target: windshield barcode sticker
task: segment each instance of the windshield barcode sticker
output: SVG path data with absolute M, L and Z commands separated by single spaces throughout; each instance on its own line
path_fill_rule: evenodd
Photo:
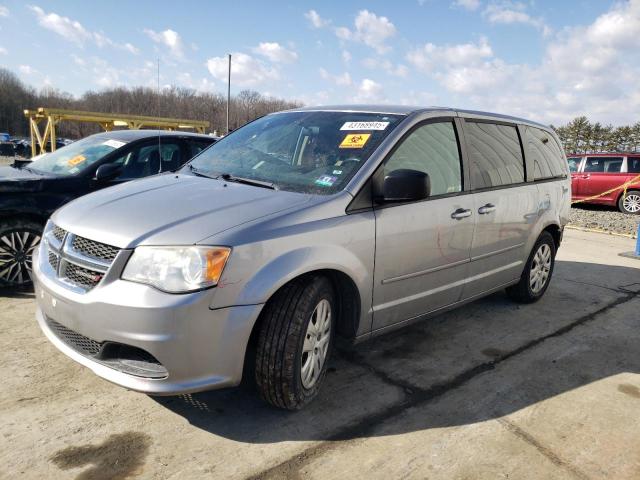
M 115 149 L 117 149 L 127 144 L 126 143 L 126 142 L 119 141 L 114 139 L 110 139 L 104 142 L 103 141 L 103 145 L 109 146 Z
M 390 122 L 347 122 L 343 124 L 340 130 L 345 130 L 349 131 L 356 130 L 385 130 Z

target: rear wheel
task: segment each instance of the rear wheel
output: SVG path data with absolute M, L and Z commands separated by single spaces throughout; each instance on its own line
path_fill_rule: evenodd
M 256 352 L 255 378 L 259 393 L 264 400 L 275 406 L 290 410 L 300 409 L 316 397 L 325 374 L 333 342 L 335 315 L 335 298 L 332 286 L 328 279 L 322 276 L 309 276 L 296 279 L 285 286 L 266 304 L 261 324 Z
M 0 286 L 13 289 L 31 286 L 32 255 L 40 241 L 43 228 L 40 224 L 31 221 L 21 220 L 13 220 L 0 223 Z
M 640 191 L 634 190 L 626 191 L 626 195 L 623 194 L 618 201 L 618 208 L 621 212 L 631 214 L 640 214 Z
M 524 270 L 521 276 L 519 283 L 507 288 L 508 295 L 514 300 L 521 303 L 532 303 L 540 299 L 544 294 L 551 280 L 555 262 L 556 246 L 552 236 L 549 232 L 544 231 L 537 240 L 531 252 Z

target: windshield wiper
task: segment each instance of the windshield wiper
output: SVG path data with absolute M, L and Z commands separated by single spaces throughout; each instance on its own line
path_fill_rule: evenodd
M 191 172 L 196 175 L 199 176 L 212 179 L 216 179 L 219 177 L 206 174 L 203 172 L 199 170 L 191 164 L 188 165 L 188 166 Z
M 276 184 L 269 182 L 263 181 L 242 177 L 235 176 L 228 173 L 224 173 L 215 178 L 220 178 L 226 181 L 245 184 L 274 190 L 279 190 Z

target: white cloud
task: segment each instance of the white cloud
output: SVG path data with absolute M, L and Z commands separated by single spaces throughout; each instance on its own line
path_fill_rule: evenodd
M 111 65 L 103 59 L 95 57 L 91 59 L 93 64 L 91 71 L 93 78 L 93 82 L 97 85 L 103 88 L 112 88 L 122 84 L 121 77 L 121 71 Z
M 470 11 L 474 11 L 478 9 L 481 3 L 480 0 L 454 0 L 453 2 L 453 6 L 458 7 L 460 7 Z
M 73 54 L 72 53 L 71 57 L 75 64 L 79 66 L 84 66 L 86 65 L 86 61 L 82 58 L 77 55 Z
M 541 31 L 546 36 L 551 35 L 551 29 L 546 24 L 542 18 L 533 17 L 526 12 L 526 5 L 520 2 L 512 2 L 508 0 L 489 4 L 484 11 L 483 14 L 491 24 L 522 24 L 529 25 Z
M 0 55 L 7 55 L 8 53 L 7 49 L 3 47 L 0 46 Z
M 368 57 L 363 60 L 362 63 L 366 68 L 376 70 L 382 70 L 389 74 L 389 75 L 401 77 L 407 77 L 409 72 L 408 66 L 401 64 L 393 64 L 390 60 L 372 57 Z
M 92 38 L 92 34 L 83 27 L 80 23 L 69 18 L 61 16 L 55 13 L 45 13 L 43 9 L 37 6 L 30 6 L 28 7 L 36 16 L 38 22 L 42 27 L 54 32 L 68 40 L 80 45 Z
M 384 102 L 383 86 L 376 81 L 366 78 L 361 81 L 358 87 L 356 96 L 354 100 L 357 102 Z
M 8 17 L 9 15 L 9 10 L 6 6 L 0 5 L 0 17 Z
M 317 29 L 322 28 L 330 24 L 330 21 L 322 18 L 316 11 L 312 9 L 304 14 L 305 18 L 311 23 L 312 27 Z
M 253 49 L 254 52 L 269 59 L 270 61 L 278 63 L 291 63 L 296 61 L 298 57 L 297 53 L 282 46 L 276 42 L 261 42 L 257 47 Z
M 264 63 L 252 56 L 242 53 L 232 53 L 232 60 L 231 81 L 232 85 L 247 86 L 253 86 L 272 80 L 279 78 L 278 71 L 274 68 L 267 67 Z M 213 57 L 207 60 L 206 65 L 209 72 L 216 79 L 227 83 L 228 59 L 225 55 L 221 57 Z
M 184 59 L 184 46 L 180 35 L 175 31 L 171 29 L 167 29 L 161 32 L 157 32 L 151 29 L 143 29 L 144 33 L 153 41 L 167 48 L 171 56 L 177 59 Z
M 432 43 L 427 43 L 423 47 L 412 50 L 407 54 L 407 60 L 417 68 L 423 71 L 429 72 L 444 67 L 467 65 L 473 65 L 483 60 L 493 56 L 493 51 L 486 38 L 482 36 L 478 43 L 469 43 L 463 44 L 438 46 Z
M 349 63 L 352 59 L 352 56 L 350 52 L 346 50 L 343 50 L 341 56 L 342 54 L 342 59 L 345 63 Z
M 37 71 L 37 70 L 32 67 L 28 65 L 19 65 L 19 67 L 18 68 L 21 73 L 25 75 L 31 75 L 38 72 Z
M 215 88 L 215 83 L 210 80 L 206 78 L 201 78 L 198 80 L 194 79 L 189 72 L 185 72 L 178 74 L 177 79 L 180 86 L 184 86 L 195 90 L 199 92 L 214 92 Z
M 327 72 L 324 68 L 320 68 L 319 71 L 321 78 L 327 80 L 340 86 L 349 86 L 353 84 L 352 78 L 348 72 L 344 72 L 343 74 L 337 75 L 333 75 Z
M 354 30 L 344 27 L 339 27 L 334 30 L 337 37 L 346 41 L 352 40 L 360 42 L 374 49 L 377 53 L 382 54 L 390 50 L 390 46 L 386 45 L 387 40 L 396 34 L 396 28 L 390 20 L 386 17 L 377 15 L 367 10 L 360 10 L 357 15 L 354 22 Z
M 101 32 L 92 32 L 88 30 L 79 22 L 52 12 L 48 13 L 38 6 L 29 6 L 28 8 L 34 13 L 40 26 L 51 31 L 76 44 L 82 47 L 86 42 L 91 41 L 101 48 L 107 46 L 125 50 L 133 54 L 139 53 L 138 49 L 129 43 L 121 44 L 115 42 Z
M 411 64 L 439 83 L 459 101 L 472 108 L 483 109 L 522 116 L 550 123 L 563 123 L 579 115 L 586 115 L 595 120 L 617 124 L 638 122 L 637 113 L 640 109 L 640 95 L 636 84 L 640 74 L 640 1 L 615 4 L 607 13 L 601 15 L 590 25 L 565 29 L 551 38 L 538 65 L 510 63 L 496 57 L 486 39 L 479 43 L 454 46 L 435 46 L 415 50 L 407 56 Z M 451 56 L 451 52 L 458 52 L 459 56 Z

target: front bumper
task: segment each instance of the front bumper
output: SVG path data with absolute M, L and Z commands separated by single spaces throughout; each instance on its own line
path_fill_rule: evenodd
M 38 259 L 34 257 L 33 274 L 37 306 L 36 317 L 43 332 L 58 349 L 102 378 L 129 389 L 150 394 L 167 395 L 192 392 L 237 385 L 241 381 L 245 352 L 252 328 L 263 305 L 237 306 L 211 310 L 212 290 L 179 295 L 167 294 L 145 285 L 119 280 L 100 285 L 84 294 L 71 291 L 45 275 L 41 270 Z M 142 370 L 135 374 L 117 367 L 119 362 L 107 362 L 91 356 L 61 336 L 59 329 L 51 327 L 56 324 L 100 345 L 123 345 L 142 350 L 155 358 L 165 370 L 164 378 L 151 378 Z

